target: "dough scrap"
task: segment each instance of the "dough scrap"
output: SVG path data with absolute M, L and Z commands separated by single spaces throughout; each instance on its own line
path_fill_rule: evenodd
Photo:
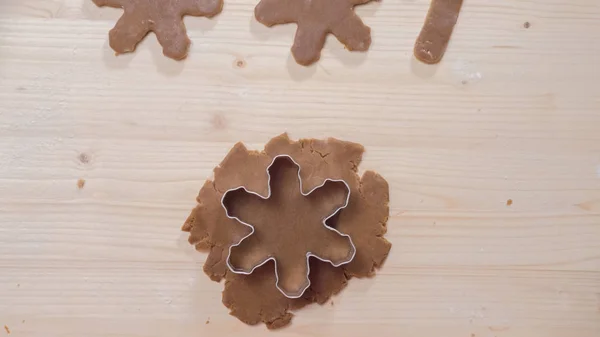
M 182 230 L 190 233 L 188 240 L 198 251 L 208 251 L 208 255 L 203 268 L 204 272 L 209 276 L 211 280 L 219 282 L 224 278 L 228 269 L 226 262 L 229 246 L 240 240 L 245 236 L 249 234 L 250 230 L 235 220 L 228 218 L 222 208 L 221 203 L 222 194 L 216 189 L 213 181 L 207 180 L 201 189 L 197 198 L 198 205 L 191 213 L 183 225 Z
M 463 0 L 432 0 L 430 6 L 425 22 L 414 46 L 414 54 L 416 58 L 422 62 L 429 64 L 435 64 L 440 62 L 445 52 L 454 28 L 458 19 Z
M 297 309 L 314 302 L 323 304 L 345 287 L 351 277 L 373 276 L 375 269 L 380 267 L 392 246 L 383 236 L 386 230 L 389 196 L 388 185 L 382 177 L 371 171 L 365 172 L 361 178 L 357 173 L 364 149 L 361 145 L 330 138 L 326 140 L 308 139 L 292 141 L 285 133 L 274 138 L 265 145 L 264 151 L 248 151 L 243 144 L 237 143 L 214 171 L 214 181 L 207 180 L 197 196 L 198 204 L 181 228 L 190 233 L 189 242 L 199 250 L 209 252 L 204 268 L 205 273 L 214 281 L 226 280 L 222 302 L 231 310 L 231 314 L 247 324 L 265 323 L 269 329 L 279 328 L 289 324 L 293 316 L 288 310 Z M 348 264 L 337 268 L 316 259 L 310 259 L 310 286 L 301 298 L 291 299 L 284 296 L 275 286 L 274 263 L 268 263 L 258 268 L 251 275 L 239 275 L 228 270 L 226 262 L 229 247 L 249 233 L 247 227 L 227 217 L 220 203 L 223 193 L 230 189 L 242 186 L 265 196 L 268 192 L 266 170 L 274 157 L 285 153 L 292 157 L 301 167 L 300 175 L 303 183 L 303 191 L 307 192 L 319 185 L 327 178 L 344 180 L 349 184 L 351 191 L 349 206 L 327 224 L 350 235 L 356 247 L 355 259 Z
M 228 272 L 226 278 L 222 301 L 225 306 L 230 309 L 230 314 L 247 324 L 253 325 L 263 322 L 270 329 L 282 328 L 290 323 L 293 316 L 288 310 L 296 310 L 314 302 L 321 304 L 325 303 L 331 296 L 341 291 L 347 284 L 347 279 L 342 268 L 334 268 L 329 264 L 312 258 L 310 262 L 311 274 L 311 286 L 301 298 L 293 299 L 286 297 L 272 285 L 275 283 L 274 263 L 270 261 L 258 268 L 250 275 L 242 275 Z
M 222 300 L 223 304 L 230 309 L 230 314 L 238 318 L 248 324 L 253 325 L 264 322 L 270 330 L 287 325 L 293 317 L 289 310 L 300 308 L 311 302 L 303 298 L 293 299 L 285 297 L 274 285 L 276 280 L 274 272 L 274 263 L 270 261 L 256 269 L 249 275 L 242 275 L 228 272 L 225 283 Z
M 357 248 L 356 254 L 353 260 L 343 267 L 348 276 L 363 277 L 373 276 L 376 268 L 380 267 L 384 262 L 391 248 L 391 243 L 383 237 L 387 231 L 386 225 L 389 215 L 389 187 L 384 178 L 372 171 L 366 171 L 360 180 L 354 180 L 351 186 L 351 194 L 348 207 L 341 212 L 337 220 L 336 229 L 343 233 L 349 234 Z
M 255 18 L 261 23 L 269 27 L 280 24 L 297 23 L 298 26 L 291 52 L 297 63 L 307 66 L 319 60 L 321 51 L 324 46 L 327 34 L 332 33 L 349 51 L 367 51 L 371 43 L 370 28 L 363 23 L 353 10 L 354 6 L 364 4 L 373 0 L 261 0 L 255 8 Z
M 235 271 L 243 273 L 252 273 L 256 267 L 271 259 L 276 261 L 277 286 L 282 293 L 288 297 L 300 297 L 309 286 L 309 262 L 307 258 L 325 260 L 335 267 L 350 262 L 355 254 L 355 248 L 349 236 L 338 232 L 325 225 L 325 219 L 329 219 L 344 208 L 349 197 L 350 189 L 342 182 L 329 180 L 306 195 L 302 194 L 300 190 L 301 182 L 298 175 L 300 167 L 288 157 L 276 157 L 268 169 L 270 176 L 270 195 L 259 196 L 242 188 L 228 191 L 223 199 L 228 215 L 254 227 L 254 232 L 230 249 L 229 266 Z
M 140 41 L 150 32 L 154 32 L 163 49 L 163 55 L 180 61 L 187 56 L 190 43 L 183 20 L 184 15 L 212 17 L 221 12 L 223 5 L 223 0 L 172 0 L 168 1 L 162 0 L 91 0 L 99 7 L 107 6 L 124 9 L 124 13 L 109 34 L 109 43 L 112 49 L 118 54 L 133 52 Z

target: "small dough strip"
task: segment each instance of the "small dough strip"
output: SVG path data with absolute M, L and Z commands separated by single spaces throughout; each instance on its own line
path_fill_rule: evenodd
M 440 62 L 445 52 L 451 36 L 453 29 L 456 24 L 463 1 L 464 0 L 432 0 L 424 25 L 416 41 L 414 48 L 414 54 L 416 58 L 422 62 L 429 64 L 435 64 Z

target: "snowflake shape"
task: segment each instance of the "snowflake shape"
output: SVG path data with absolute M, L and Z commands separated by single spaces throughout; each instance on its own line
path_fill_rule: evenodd
M 235 273 L 249 275 L 257 268 L 272 260 L 275 264 L 276 287 L 288 298 L 300 298 L 310 285 L 309 272 L 309 258 L 313 257 L 337 267 L 350 262 L 354 257 L 356 249 L 350 237 L 328 226 L 325 222 L 347 206 L 350 196 L 350 187 L 342 180 L 327 180 L 307 193 L 303 192 L 300 167 L 290 156 L 280 155 L 275 157 L 267 169 L 269 190 L 266 196 L 247 190 L 245 186 L 229 190 L 224 194 L 222 203 L 228 217 L 235 219 L 250 228 L 251 232 L 234 245 L 230 246 L 227 266 Z
M 248 324 L 264 323 L 271 330 L 290 324 L 293 315 L 289 310 L 296 310 L 312 303 L 323 304 L 346 287 L 350 279 L 374 276 L 376 269 L 381 268 L 392 246 L 384 237 L 389 211 L 389 187 L 384 178 L 370 170 L 359 176 L 357 172 L 365 149 L 359 144 L 330 138 L 325 140 L 309 139 L 291 140 L 286 133 L 269 140 L 262 151 L 250 151 L 241 143 L 237 143 L 214 170 L 214 179 L 205 181 L 197 197 L 198 203 L 185 222 L 182 229 L 190 233 L 189 241 L 197 250 L 209 252 L 203 268 L 210 279 L 218 282 L 224 280 L 223 303 L 235 317 Z M 227 216 L 221 201 L 226 191 L 242 186 L 261 195 L 268 195 L 268 167 L 275 157 L 284 154 L 289 156 L 303 168 L 300 173 L 304 194 L 322 184 L 326 178 L 344 180 L 350 188 L 350 199 L 347 207 L 327 223 L 341 232 L 349 235 L 356 248 L 355 258 L 349 263 L 337 268 L 326 262 L 316 259 L 310 261 L 310 286 L 301 298 L 290 299 L 275 287 L 275 276 L 274 263 L 268 262 L 249 275 L 232 273 L 226 263 L 230 246 L 237 243 L 250 233 L 250 228 Z
M 91 0 L 99 7 L 107 6 L 124 9 L 124 13 L 109 34 L 109 45 L 119 54 L 133 52 L 140 41 L 150 32 L 154 32 L 163 49 L 163 55 L 178 60 L 184 59 L 187 55 L 190 43 L 183 20 L 184 15 L 213 17 L 222 11 L 223 0 L 102 0 Z
M 349 51 L 367 51 L 371 43 L 370 28 L 363 23 L 353 10 L 354 6 L 364 4 L 373 0 L 261 0 L 255 9 L 255 17 L 261 23 L 269 27 L 280 24 L 297 23 L 298 27 L 296 33 L 294 43 L 291 50 L 296 62 L 302 65 L 309 65 L 317 61 L 320 57 L 320 52 L 324 46 L 327 34 L 332 33 Z

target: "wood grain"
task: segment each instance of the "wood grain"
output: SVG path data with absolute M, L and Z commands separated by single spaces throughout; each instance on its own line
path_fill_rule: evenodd
M 346 335 L 504 337 L 597 337 L 600 333 L 600 89 L 596 82 L 600 77 L 600 3 L 590 0 L 466 1 L 443 62 L 437 66 L 425 66 L 412 59 L 412 48 L 428 8 L 427 0 L 385 1 L 364 6 L 357 10 L 373 31 L 373 45 L 367 54 L 346 52 L 335 39 L 329 39 L 320 63 L 306 69 L 295 64 L 289 53 L 295 27 L 264 28 L 251 17 L 255 1 L 228 1 L 222 14 L 213 20 L 192 18 L 185 19 L 193 45 L 185 63 L 164 58 L 154 36 L 149 36 L 134 54 L 115 57 L 107 43 L 107 33 L 121 13 L 113 9 L 99 9 L 87 0 L 1 0 L 0 5 L 0 326 L 6 325 L 14 336 L 158 336 L 263 335 L 265 327 L 249 328 L 230 316 L 220 302 L 222 285 L 210 281 L 202 272 L 203 254 L 194 252 L 179 229 L 193 205 L 198 189 L 234 142 L 241 140 L 258 149 L 271 137 L 287 130 L 292 137 L 335 137 L 363 143 L 367 150 L 361 169 L 374 169 L 386 177 L 391 185 L 391 213 L 388 236 L 394 246 L 387 263 L 375 279 L 355 280 L 326 306 L 312 306 L 299 312 L 291 327 L 276 333 L 285 336 Z

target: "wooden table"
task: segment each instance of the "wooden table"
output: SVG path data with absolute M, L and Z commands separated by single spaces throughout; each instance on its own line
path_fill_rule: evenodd
M 0 322 L 15 336 L 255 336 L 265 334 L 264 326 L 249 328 L 230 315 L 221 302 L 222 285 L 211 281 L 201 272 L 205 255 L 195 252 L 180 229 L 205 178 L 237 140 L 259 150 L 269 138 L 287 130 L 292 138 L 330 136 L 362 143 L 367 151 L 360 170 L 373 169 L 385 176 L 391 185 L 391 213 L 387 238 L 394 244 L 386 264 L 375 279 L 355 280 L 329 304 L 301 309 L 290 328 L 277 332 L 277 336 L 309 336 L 596 337 L 600 335 L 600 85 L 600 4 L 594 0 L 467 0 L 445 58 L 439 66 L 426 66 L 412 59 L 412 47 L 428 8 L 426 0 L 390 0 L 369 4 L 357 10 L 373 32 L 373 45 L 368 54 L 346 52 L 334 38 L 329 38 L 321 61 L 308 69 L 295 64 L 289 52 L 295 26 L 263 27 L 252 18 L 256 0 L 227 0 L 223 13 L 214 19 L 186 18 L 193 45 L 188 60 L 179 63 L 164 57 L 153 35 L 146 39 L 134 54 L 116 57 L 107 42 L 107 33 L 122 12 L 115 9 L 98 9 L 89 0 L 1 0 L 0 5 Z

